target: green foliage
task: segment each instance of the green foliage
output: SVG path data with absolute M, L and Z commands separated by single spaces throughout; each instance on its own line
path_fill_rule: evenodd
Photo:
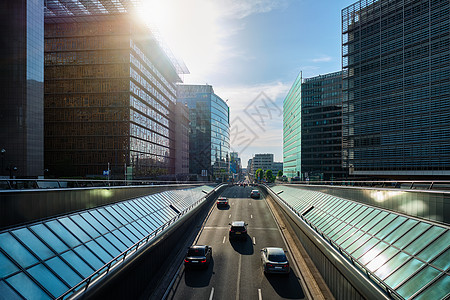
M 277 174 L 277 177 L 282 177 L 283 175 L 283 171 L 281 170 L 279 170 Z
M 259 181 L 264 178 L 264 172 L 260 167 L 255 173 L 255 180 L 258 180 Z
M 269 182 L 273 182 L 275 178 L 274 179 L 273 172 L 273 171 L 269 169 L 269 171 L 268 169 L 265 173 L 265 177 L 268 183 Z

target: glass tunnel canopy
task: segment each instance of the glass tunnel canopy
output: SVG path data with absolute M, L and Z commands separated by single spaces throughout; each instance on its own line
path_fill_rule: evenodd
M 209 186 L 201 186 L 196 188 L 177 190 L 173 190 L 141 197 L 31 224 L 6 230 L 0 232 L 0 298 L 11 299 L 53 299 L 58 297 L 80 282 L 143 238 L 205 196 L 204 191 L 208 193 L 214 189 Z
M 336 245 L 342 249 L 344 254 L 355 261 L 360 269 L 367 270 L 405 299 L 445 299 L 449 296 L 450 278 L 449 274 L 450 262 L 450 233 L 448 228 L 431 222 L 423 221 L 381 209 L 362 204 L 320 192 L 285 186 L 273 186 L 272 190 L 296 211 L 303 216 L 305 221 L 313 228 L 324 235 Z

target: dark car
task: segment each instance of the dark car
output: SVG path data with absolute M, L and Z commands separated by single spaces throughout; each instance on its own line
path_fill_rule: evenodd
M 229 223 L 230 227 L 229 232 L 229 239 L 241 239 L 246 240 L 247 238 L 247 226 L 248 224 L 243 221 L 234 221 L 231 223 Z
M 252 190 L 250 196 L 252 198 L 256 198 L 256 199 L 260 198 L 260 194 L 259 190 Z
M 229 203 L 228 205 L 228 199 L 224 197 L 219 197 L 217 200 L 217 207 L 228 207 Z
M 287 274 L 290 272 L 290 268 L 289 263 L 284 250 L 281 248 L 272 247 L 268 247 L 261 250 L 261 260 L 264 272 L 267 273 L 278 273 Z
M 206 268 L 209 266 L 212 256 L 212 247 L 211 247 L 207 245 L 194 245 L 189 247 L 185 257 L 184 262 L 185 267 L 202 267 Z

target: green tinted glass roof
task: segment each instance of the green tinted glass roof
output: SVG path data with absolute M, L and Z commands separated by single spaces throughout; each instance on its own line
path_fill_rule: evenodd
M 197 201 L 204 197 L 204 191 L 208 192 L 213 189 L 207 185 L 194 188 L 179 190 L 173 190 L 141 197 L 31 224 L 6 230 L 0 232 L 0 298 L 11 299 L 55 299 L 115 258 L 130 247 L 181 212 L 187 210 L 192 205 L 198 205 Z
M 450 232 L 448 227 L 426 221 L 408 217 L 403 215 L 319 192 L 283 185 L 278 185 L 270 188 L 292 208 L 297 211 L 310 226 L 342 249 L 344 254 L 356 261 L 358 265 L 375 275 L 400 296 L 406 299 L 414 298 L 423 299 L 446 299 L 450 294 L 449 268 L 450 264 Z

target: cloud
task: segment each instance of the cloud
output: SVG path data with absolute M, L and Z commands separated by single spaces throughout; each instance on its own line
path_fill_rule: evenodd
M 273 153 L 278 161 L 282 161 L 283 129 L 283 101 L 292 84 L 278 81 L 268 83 L 245 86 L 214 86 L 215 93 L 227 102 L 230 108 L 230 140 L 232 151 L 238 152 L 244 163 L 256 153 Z
M 312 62 L 328 62 L 332 60 L 332 57 L 328 56 L 323 56 L 319 58 L 316 58 L 312 59 Z
M 221 2 L 224 14 L 230 18 L 243 19 L 251 15 L 256 14 L 267 13 L 273 10 L 281 8 L 285 8 L 287 5 L 287 1 L 283 0 L 235 0 L 227 0 Z

